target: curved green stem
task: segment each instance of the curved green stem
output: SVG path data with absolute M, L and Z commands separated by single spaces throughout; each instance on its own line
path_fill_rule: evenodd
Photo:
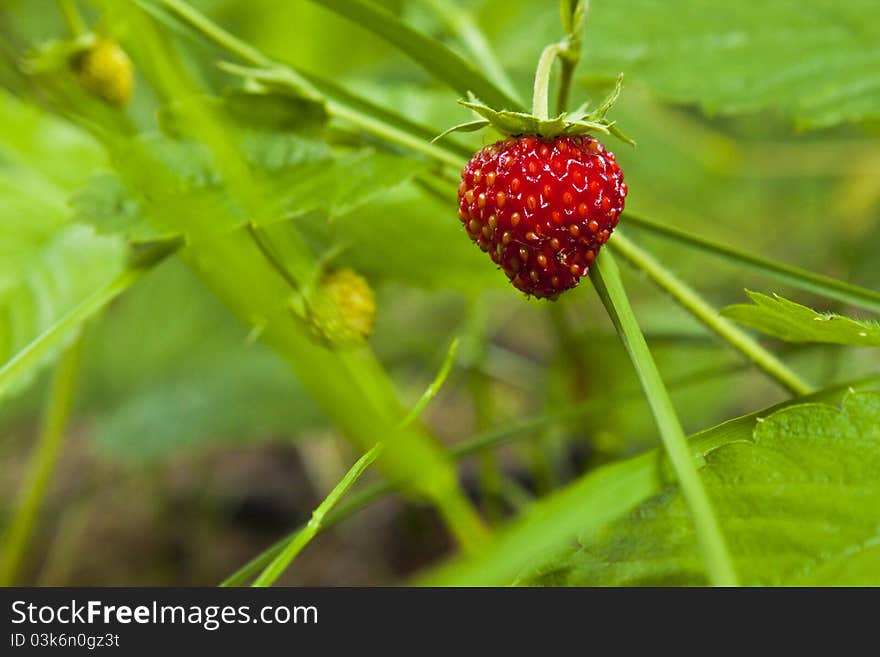
M 541 119 L 549 119 L 549 87 L 553 64 L 556 58 L 564 52 L 564 48 L 561 44 L 557 43 L 546 46 L 543 50 L 538 63 L 535 76 L 533 97 L 532 114 Z
M 408 426 L 417 419 L 428 405 L 436 396 L 446 380 L 455 362 L 459 346 L 459 339 L 455 338 L 451 342 L 440 368 L 434 379 L 429 385 L 406 416 L 401 420 L 400 425 L 402 428 Z
M 647 274 L 658 287 L 666 292 L 683 308 L 786 389 L 796 396 L 809 394 L 813 388 L 758 342 L 721 315 L 703 299 L 689 286 L 678 278 L 650 254 L 642 249 L 618 232 L 609 240 L 609 246 L 621 255 L 634 266 Z
M 383 443 L 378 443 L 357 461 L 319 506 L 315 510 L 306 526 L 293 537 L 284 548 L 266 567 L 253 583 L 252 587 L 267 587 L 272 585 L 302 550 L 317 534 L 322 527 L 326 516 L 363 473 L 380 455 L 383 447 Z
M 427 0 L 435 15 L 441 20 L 445 22 L 448 27 L 457 37 L 473 58 L 487 73 L 489 78 L 497 84 L 500 89 L 508 94 L 511 98 L 519 100 L 518 94 L 510 78 L 494 52 L 488 40 L 476 23 L 471 12 L 448 0 Z
M 82 339 L 79 335 L 61 356 L 51 386 L 45 410 L 43 427 L 29 465 L 18 506 L 3 542 L 2 561 L 0 565 L 0 586 L 10 586 L 14 585 L 30 536 L 35 525 L 53 473 L 62 451 L 67 423 L 75 392 L 80 360 Z
M 634 315 L 620 277 L 619 269 L 610 252 L 605 249 L 590 269 L 590 277 L 630 357 L 651 408 L 667 454 L 674 470 L 691 515 L 710 580 L 716 586 L 737 586 L 737 579 L 721 529 L 695 464 L 695 458 L 703 458 L 689 446 L 668 392 L 665 386 Z

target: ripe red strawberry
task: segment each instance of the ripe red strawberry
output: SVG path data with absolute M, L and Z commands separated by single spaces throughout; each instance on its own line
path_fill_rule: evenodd
M 527 294 L 555 300 L 560 293 L 577 285 L 614 229 L 623 210 L 627 187 L 615 158 L 598 140 L 586 135 L 547 138 L 532 136 L 511 137 L 479 150 L 463 170 L 459 190 L 459 215 L 471 239 L 502 268 L 515 287 Z

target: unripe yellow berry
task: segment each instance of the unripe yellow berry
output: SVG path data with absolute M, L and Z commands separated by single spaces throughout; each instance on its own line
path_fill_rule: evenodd
M 116 41 L 109 39 L 99 39 L 91 47 L 79 54 L 73 63 L 74 70 L 83 86 L 89 91 L 109 104 L 116 106 L 123 106 L 128 103 L 133 93 L 134 79 L 133 65 L 129 57 Z
M 309 317 L 312 328 L 319 336 L 334 345 L 357 344 L 363 343 L 372 333 L 375 319 L 376 309 L 374 294 L 367 281 L 350 269 L 342 269 L 330 273 L 325 276 L 309 308 Z

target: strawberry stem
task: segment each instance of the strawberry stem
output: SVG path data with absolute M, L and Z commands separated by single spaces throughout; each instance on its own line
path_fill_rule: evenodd
M 549 87 L 553 64 L 557 56 L 560 56 L 564 52 L 564 47 L 562 43 L 557 43 L 546 46 L 543 50 L 538 63 L 535 76 L 533 97 L 532 114 L 542 120 L 549 120 Z
M 634 314 L 621 279 L 619 270 L 611 252 L 604 249 L 590 270 L 590 277 L 631 359 L 655 419 L 665 448 L 693 520 L 698 541 L 707 569 L 710 582 L 717 586 L 736 586 L 738 581 L 726 543 L 709 498 L 698 473 L 695 460 L 703 458 L 689 446 L 670 397 Z

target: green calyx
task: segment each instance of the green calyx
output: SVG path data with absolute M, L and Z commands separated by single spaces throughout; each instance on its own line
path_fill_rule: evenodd
M 472 93 L 467 100 L 460 100 L 459 103 L 471 110 L 481 118 L 452 127 L 436 137 L 435 142 L 454 132 L 471 132 L 490 127 L 505 136 L 532 134 L 547 138 L 565 135 L 592 134 L 610 134 L 633 146 L 636 143 L 619 129 L 616 122 L 607 119 L 607 114 L 619 97 L 622 86 L 623 74 L 617 78 L 614 89 L 599 106 L 590 111 L 588 102 L 572 112 L 564 112 L 553 118 L 542 118 L 534 114 L 494 109 L 479 101 Z

